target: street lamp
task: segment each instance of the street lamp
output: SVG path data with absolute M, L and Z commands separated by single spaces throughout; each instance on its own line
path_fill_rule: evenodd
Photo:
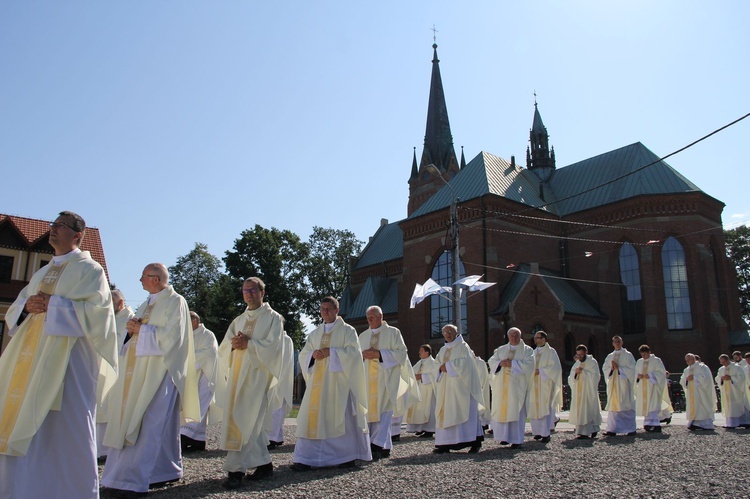
M 459 243 L 459 227 L 457 211 L 457 198 L 454 190 L 450 183 L 445 180 L 437 167 L 433 164 L 427 164 L 427 170 L 437 175 L 450 190 L 451 194 L 450 219 L 450 232 L 452 248 L 453 315 L 455 325 L 458 330 L 458 334 L 463 334 L 461 303 L 462 293 L 462 289 L 458 282 L 460 278 Z

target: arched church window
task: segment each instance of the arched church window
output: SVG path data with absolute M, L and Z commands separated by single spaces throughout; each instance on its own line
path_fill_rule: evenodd
M 621 290 L 621 308 L 624 333 L 636 333 L 643 332 L 644 328 L 644 324 L 643 303 L 641 290 L 638 255 L 632 244 L 626 242 L 622 246 L 619 253 L 620 276 L 623 287 Z
M 431 303 L 431 320 L 430 335 L 434 338 L 438 338 L 442 336 L 442 328 L 448 324 L 453 324 L 453 307 L 452 296 L 438 295 L 433 295 L 430 297 Z M 431 277 L 433 280 L 442 286 L 452 286 L 453 282 L 452 275 L 452 253 L 449 251 L 444 251 L 440 256 L 435 264 Z M 467 325 L 466 308 L 466 296 L 465 292 L 462 296 L 461 310 L 463 335 L 468 335 Z M 465 271 L 463 265 L 459 259 L 459 264 L 460 278 L 465 277 Z
M 667 316 L 668 329 L 673 330 L 692 329 L 692 321 L 685 253 L 681 244 L 675 238 L 669 237 L 664 244 L 661 251 Z

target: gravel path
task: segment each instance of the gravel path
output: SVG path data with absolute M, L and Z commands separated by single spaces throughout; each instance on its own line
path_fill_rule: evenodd
M 746 456 L 750 430 L 728 430 L 718 427 L 715 431 L 691 432 L 681 425 L 670 425 L 660 434 L 645 433 L 640 429 L 635 437 L 599 437 L 594 440 L 576 440 L 568 425 L 562 425 L 547 445 L 533 441 L 529 434 L 525 444 L 517 450 L 501 446 L 489 436 L 479 454 L 470 455 L 463 451 L 440 455 L 432 454 L 433 442 L 402 433 L 401 442 L 395 442 L 391 457 L 375 463 L 362 463 L 355 470 L 323 469 L 300 473 L 290 470 L 294 440 L 294 426 L 285 426 L 285 445 L 272 451 L 275 472 L 273 477 L 231 492 L 224 490 L 221 485 L 226 475 L 221 469 L 225 453 L 218 450 L 186 455 L 184 459 L 184 479 L 165 488 L 152 490 L 149 496 L 156 499 L 205 497 L 218 498 L 256 497 L 354 498 L 365 497 L 569 497 L 731 497 L 748 496 L 750 489 L 750 460 Z M 219 429 L 209 428 L 208 448 L 217 449 Z M 110 496 L 103 489 L 102 498 Z

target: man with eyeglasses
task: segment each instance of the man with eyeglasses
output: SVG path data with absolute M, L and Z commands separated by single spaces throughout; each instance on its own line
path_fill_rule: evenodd
M 534 335 L 534 341 L 536 345 L 534 352 L 534 369 L 529 388 L 527 406 L 532 432 L 535 440 L 545 443 L 550 442 L 550 434 L 558 421 L 556 413 L 562 405 L 562 369 L 558 354 L 547 342 L 547 332 L 539 330 Z
M 196 374 L 193 337 L 187 301 L 169 285 L 169 276 L 166 266 L 160 263 L 151 263 L 144 268 L 140 280 L 149 297 L 137 310 L 135 316 L 126 323 L 127 339 L 121 350 L 121 363 L 120 374 L 108 401 L 108 422 L 103 444 L 110 448 L 102 477 L 102 485 L 114 490 L 119 497 L 137 497 L 147 494 L 149 489 L 180 479 L 183 474 L 180 444 L 180 425 L 186 421 L 200 421 L 201 417 Z
M 619 336 L 613 336 L 612 341 L 614 349 L 605 359 L 602 365 L 602 369 L 607 389 L 607 404 L 605 408 L 607 412 L 606 430 L 603 435 L 614 436 L 618 434 L 625 434 L 633 437 L 636 433 L 635 396 L 634 392 L 636 375 L 635 366 L 636 362 L 634 356 L 628 350 L 623 347 L 623 339 Z
M 356 460 L 372 461 L 372 457 L 366 417 L 368 405 L 361 349 L 355 329 L 338 316 L 339 304 L 336 298 L 329 296 L 321 299 L 320 314 L 323 321 L 308 337 L 305 345 L 299 355 L 299 364 L 306 382 L 306 388 L 297 418 L 297 436 L 291 469 L 300 472 L 306 472 L 315 467 L 337 466 L 341 468 L 352 469 L 356 467 Z
M 277 407 L 268 407 L 268 391 L 271 385 L 279 382 L 284 371 L 293 368 L 284 362 L 284 318 L 263 301 L 266 285 L 259 277 L 252 277 L 245 280 L 241 289 L 247 309 L 231 323 L 219 348 L 220 368 L 220 379 L 226 379 L 226 389 L 222 398 L 218 401 L 223 411 L 223 421 L 220 448 L 228 451 L 223 468 L 229 474 L 222 487 L 230 490 L 242 487 L 249 482 L 268 478 L 273 475 L 273 466 L 268 447 L 269 443 L 265 429 L 266 415 Z M 252 474 L 245 474 L 249 469 L 256 469 Z
M 99 364 L 101 358 L 107 380 L 113 383 L 118 365 L 115 321 L 109 285 L 103 268 L 79 247 L 86 230 L 84 219 L 72 212 L 64 210 L 50 226 L 49 243 L 55 251 L 52 261 L 36 272 L 6 313 L 11 339 L 0 361 L 0 497 L 14 499 L 45 497 L 95 498 L 99 495 L 95 426 Z M 20 321 L 25 311 L 28 315 Z

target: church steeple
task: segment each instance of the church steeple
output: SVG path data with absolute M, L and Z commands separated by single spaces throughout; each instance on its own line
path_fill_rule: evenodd
M 556 168 L 555 159 L 554 148 L 549 146 L 549 136 L 546 128 L 544 125 L 535 99 L 535 109 L 532 127 L 530 131 L 530 147 L 527 147 L 527 168 L 534 172 L 542 182 L 547 182 Z
M 437 53 L 437 44 L 432 44 L 433 52 L 431 79 L 424 146 L 417 175 L 414 175 L 414 167 L 409 180 L 410 192 L 408 211 L 409 215 L 428 199 L 444 185 L 442 181 L 436 178 L 434 174 L 427 171 L 427 165 L 434 165 L 446 181 L 450 180 L 460 169 L 453 143 Z

